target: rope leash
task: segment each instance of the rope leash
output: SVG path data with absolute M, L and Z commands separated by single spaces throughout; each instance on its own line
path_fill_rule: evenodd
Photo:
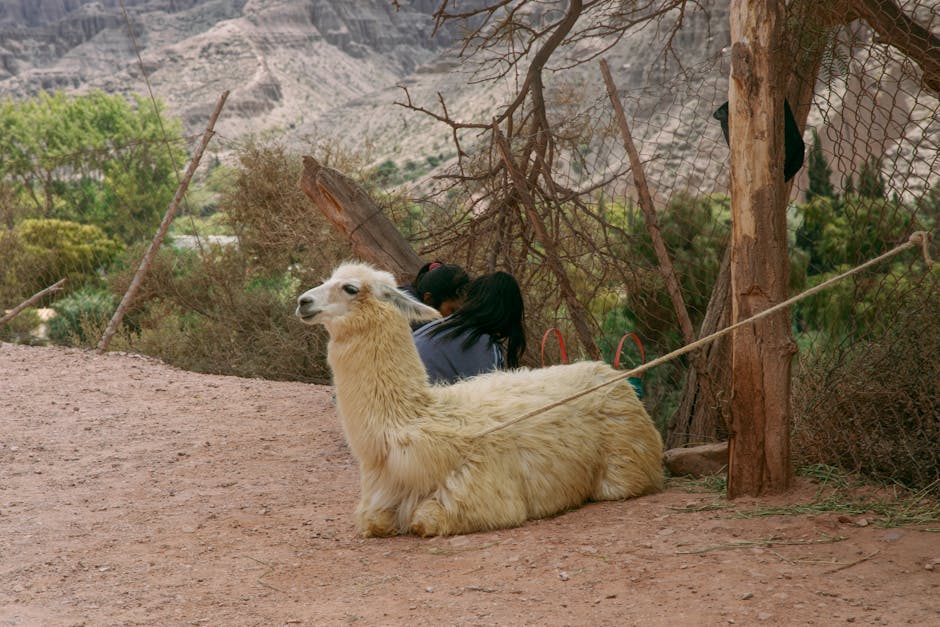
M 929 255 L 928 246 L 932 235 L 925 231 L 917 231 L 911 234 L 908 241 L 883 254 L 841 274 L 831 278 L 814 287 L 743 320 L 674 351 L 614 377 L 606 381 L 524 414 L 506 422 L 488 428 L 474 435 L 472 439 L 477 439 L 525 420 L 615 383 L 637 375 L 668 361 L 697 349 L 722 337 L 743 326 L 764 318 L 808 297 L 824 290 L 839 281 L 913 247 L 920 246 L 923 252 L 924 260 L 928 267 L 932 266 L 933 262 Z

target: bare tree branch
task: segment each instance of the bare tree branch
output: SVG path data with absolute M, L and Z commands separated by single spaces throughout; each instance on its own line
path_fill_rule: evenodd
M 14 318 L 27 308 L 31 306 L 47 295 L 61 290 L 66 282 L 65 277 L 54 284 L 40 291 L 15 307 L 0 318 L 0 327 Z
M 897 49 L 920 66 L 922 73 L 922 82 L 925 87 L 940 95 L 940 39 L 902 10 L 894 0 L 835 0 L 834 4 L 835 14 L 843 16 L 844 24 L 856 19 L 862 19 L 875 31 L 883 42 Z

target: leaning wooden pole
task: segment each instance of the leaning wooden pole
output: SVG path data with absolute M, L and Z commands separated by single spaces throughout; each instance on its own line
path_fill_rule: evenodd
M 629 158 L 640 207 L 643 213 L 645 222 L 674 311 L 685 344 L 690 344 L 696 340 L 693 324 L 676 275 L 669 252 L 662 236 L 658 218 L 641 159 L 632 136 L 621 101 L 606 60 L 600 59 L 600 67 L 621 133 L 624 148 Z M 686 394 L 696 399 L 696 403 L 714 405 L 715 395 L 707 361 L 705 357 L 711 347 L 706 347 L 699 351 L 693 352 L 690 356 L 693 368 L 689 374 L 689 379 L 695 384 L 691 390 L 686 389 Z M 684 403 L 687 413 L 695 413 L 696 409 L 692 403 Z M 703 393 L 696 398 L 696 391 Z
M 696 339 L 692 322 L 674 270 L 670 256 L 662 236 L 656 211 L 640 157 L 632 137 L 620 99 L 606 60 L 600 59 L 600 65 L 610 101 L 613 107 L 620 129 L 624 147 L 628 155 L 640 205 L 666 287 L 672 303 L 684 342 L 689 345 Z
M 106 350 L 113 336 L 120 325 L 127 310 L 134 299 L 161 245 L 178 208 L 188 188 L 190 181 L 198 166 L 204 151 L 214 134 L 214 127 L 230 91 L 224 91 L 221 96 L 211 117 L 198 147 L 185 173 L 157 231 L 117 309 L 111 319 L 97 346 L 97 351 L 100 355 Z

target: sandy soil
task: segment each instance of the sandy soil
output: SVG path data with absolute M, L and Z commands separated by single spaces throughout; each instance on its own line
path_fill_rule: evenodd
M 757 503 L 741 499 L 730 505 L 718 495 L 674 485 L 661 494 L 625 502 L 596 504 L 516 529 L 447 538 L 361 539 L 354 531 L 351 514 L 357 498 L 357 468 L 343 442 L 328 387 L 194 374 L 139 356 L 1 344 L 0 349 L 0 625 L 331 625 L 335 624 L 492 625 L 940 624 L 940 535 L 910 528 L 886 529 L 862 517 L 816 516 L 734 517 L 754 509 Z M 762 503 L 810 501 L 816 486 L 803 482 L 791 495 Z

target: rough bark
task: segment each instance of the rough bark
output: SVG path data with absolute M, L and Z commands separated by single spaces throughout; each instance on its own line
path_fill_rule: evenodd
M 731 157 L 732 256 L 731 263 L 732 322 L 743 320 L 787 298 L 789 271 L 785 210 L 783 107 L 785 67 L 780 55 L 784 42 L 784 4 L 778 0 L 731 0 L 731 79 L 729 89 Z M 784 311 L 734 331 L 731 342 L 732 382 L 730 405 L 731 425 L 729 444 L 728 498 L 787 490 L 792 476 L 789 447 L 791 357 L 795 351 L 788 314 Z
M 336 170 L 323 166 L 312 157 L 304 155 L 301 188 L 325 216 L 351 244 L 355 255 L 366 261 L 393 273 L 401 283 L 410 282 L 423 262 L 421 258 L 389 219 L 384 215 L 383 211 L 359 185 Z
M 703 348 L 705 366 L 699 369 L 693 362 L 686 378 L 679 407 L 669 423 L 665 446 L 671 448 L 726 439 L 728 432 L 729 410 L 728 404 L 731 379 L 730 341 L 729 337 L 721 337 Z M 719 273 L 707 307 L 705 317 L 700 328 L 699 337 L 706 337 L 731 325 L 730 274 L 730 243 L 725 251 Z

